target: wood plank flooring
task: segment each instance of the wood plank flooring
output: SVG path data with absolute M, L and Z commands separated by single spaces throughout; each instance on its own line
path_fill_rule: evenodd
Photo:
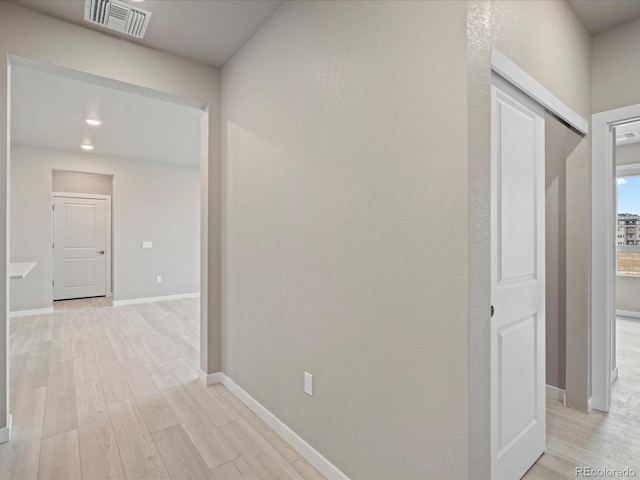
M 295 479 L 318 480 L 324 477 L 222 385 L 204 386 L 197 379 L 197 356 L 199 327 L 198 300 L 193 299 L 114 307 L 105 299 L 56 302 L 55 313 L 11 319 L 10 335 L 10 372 L 13 427 L 11 442 L 0 445 L 0 479 L 197 479 Z M 563 407 L 559 401 L 547 401 L 547 451 L 525 476 L 526 480 L 575 478 L 575 467 L 632 468 L 640 475 L 640 320 L 619 318 L 617 324 L 619 379 L 614 383 L 612 409 L 607 415 L 596 411 L 590 415 Z
M 612 386 L 612 406 L 608 413 L 594 411 L 589 414 L 566 408 L 557 400 L 547 400 L 547 451 L 527 473 L 524 478 L 528 480 L 547 479 L 576 479 L 576 467 L 589 467 L 601 469 L 622 469 L 629 468 L 637 473 L 633 476 L 640 476 L 640 320 L 620 317 L 617 321 L 617 359 L 619 370 L 619 378 Z M 606 475 L 598 478 L 613 478 Z
M 295 479 L 316 480 L 324 477 L 222 385 L 204 387 L 197 378 L 199 327 L 198 298 L 127 306 L 113 307 L 108 298 L 55 302 L 54 313 L 10 319 L 10 372 L 13 425 L 11 441 L 0 445 L 0 479 L 30 480 L 34 479 L 218 479 Z

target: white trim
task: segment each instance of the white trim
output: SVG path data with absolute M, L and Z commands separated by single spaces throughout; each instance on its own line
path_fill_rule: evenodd
M 45 314 L 49 313 L 53 313 L 54 310 L 53 307 L 44 308 L 27 310 L 21 310 L 17 311 L 9 312 L 9 317 L 12 318 L 28 316 Z
M 199 368 L 198 375 L 199 373 L 199 379 L 203 384 L 208 386 L 219 383 L 223 383 L 223 379 L 224 375 L 222 372 L 216 372 L 211 374 L 207 374 Z
M 613 134 L 614 127 L 640 118 L 640 104 L 598 113 L 592 116 L 591 207 L 592 216 L 591 223 L 591 364 L 592 405 L 596 410 L 608 411 L 611 403 L 611 382 L 615 314 L 615 242 L 617 227 L 615 207 L 615 145 Z
M 332 479 L 349 480 L 347 476 L 291 429 L 227 376 L 220 372 L 221 378 L 221 383 L 250 409 L 262 420 L 279 435 L 307 461 L 312 465 L 327 479 Z
M 200 297 L 200 292 L 196 292 L 192 293 L 187 293 L 183 294 L 169 295 L 153 297 L 139 298 L 120 300 L 113 300 L 113 306 L 121 306 L 135 304 L 156 302 L 161 301 L 165 301 L 190 298 L 195 298 Z
M 559 400 L 566 406 L 566 394 L 565 390 L 551 385 L 546 384 L 546 397 L 554 399 Z
M 616 309 L 616 316 L 623 317 L 636 318 L 640 318 L 640 312 Z
M 591 413 L 593 409 L 593 396 L 590 396 L 587 403 L 587 413 Z
M 613 383 L 617 380 L 619 375 L 619 371 L 618 367 L 615 367 L 612 372 L 612 376 L 611 374 L 612 379 L 612 383 Z
M 520 90 L 540 104 L 548 111 L 568 124 L 582 134 L 587 136 L 589 129 L 588 121 L 569 107 L 554 95 L 541 84 L 513 62 L 497 48 L 492 47 L 491 52 L 491 69 L 506 79 Z
M 113 268 L 112 261 L 112 195 L 90 194 L 85 194 L 65 192 L 52 192 L 52 205 L 54 197 L 67 198 L 79 198 L 105 200 L 106 220 L 105 218 L 106 230 L 105 234 L 106 238 L 106 242 L 105 251 L 106 249 L 105 260 L 106 264 L 105 273 L 105 295 L 112 290 L 112 272 Z M 52 219 L 52 243 L 54 234 L 53 229 L 53 216 Z M 52 255 L 53 265 L 55 265 L 55 259 L 53 259 L 54 253 L 52 249 Z M 54 274 L 52 269 L 52 275 Z
M 0 444 L 8 442 L 10 440 L 10 436 L 12 427 L 12 415 L 11 413 L 8 417 L 8 424 L 6 427 L 0 428 Z
M 111 195 L 97 194 L 74 193 L 68 192 L 52 192 L 52 197 L 74 198 L 87 199 L 104 199 L 111 198 Z M 90 173 L 93 175 L 112 176 L 108 174 L 98 174 Z M 68 170 L 53 169 L 56 171 L 63 171 L 67 172 Z M 73 171 L 71 172 L 84 173 L 89 173 L 87 172 Z

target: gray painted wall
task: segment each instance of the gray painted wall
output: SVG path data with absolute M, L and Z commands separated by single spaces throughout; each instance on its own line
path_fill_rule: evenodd
M 565 364 L 566 347 L 566 288 L 565 284 L 566 274 L 566 140 L 568 129 L 548 114 L 545 120 L 546 225 L 546 384 L 565 389 L 566 362 Z
M 12 281 L 10 305 L 12 311 L 51 307 L 52 302 L 51 211 L 52 170 L 81 169 L 105 175 L 113 175 L 112 215 L 114 300 L 120 300 L 199 292 L 199 251 L 200 177 L 198 169 L 165 164 L 117 159 L 91 154 L 61 152 L 23 146 L 12 146 L 11 183 L 11 261 L 38 261 L 38 266 L 22 281 Z M 141 249 L 141 241 L 153 240 L 153 249 Z M 156 275 L 162 275 L 162 283 L 156 283 Z M 68 181 L 71 177 L 67 174 L 62 180 Z
M 640 81 L 640 52 L 637 47 L 640 42 L 640 19 L 625 23 L 619 27 L 607 30 L 593 37 L 593 52 L 592 75 L 593 88 L 592 93 L 593 113 L 610 110 L 640 103 L 640 91 L 637 87 Z
M 467 165 L 466 118 L 466 2 L 334 2 L 286 2 L 223 69 L 223 152 L 226 192 L 223 371 L 351 478 L 463 478 L 467 475 L 468 295 L 468 226 Z M 303 371 L 314 374 L 314 397 L 303 393 Z

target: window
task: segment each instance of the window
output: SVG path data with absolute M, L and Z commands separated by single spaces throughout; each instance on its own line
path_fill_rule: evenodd
M 617 168 L 617 238 L 616 242 L 617 270 L 617 275 L 636 276 L 640 277 L 640 164 L 621 166 Z

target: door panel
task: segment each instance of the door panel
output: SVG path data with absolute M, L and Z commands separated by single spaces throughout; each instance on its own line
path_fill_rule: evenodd
M 65 235 L 65 248 L 92 248 L 96 247 L 96 237 L 95 239 L 96 225 L 97 205 L 71 204 L 65 204 L 65 226 L 66 230 Z
M 500 231 L 498 251 L 500 255 L 500 282 L 528 279 L 534 276 L 535 272 L 535 163 L 534 152 L 530 147 L 535 141 L 535 121 L 525 112 L 499 98 L 497 105 L 499 117 L 503 130 L 499 143 L 500 153 L 498 160 L 500 196 L 499 200 L 500 216 L 499 225 Z
M 545 450 L 545 354 L 544 197 L 545 193 L 544 162 L 544 110 L 535 102 L 498 77 L 494 77 L 492 89 L 492 142 L 491 169 L 492 191 L 491 231 L 492 239 L 492 303 L 496 310 L 491 322 L 492 479 L 519 479 Z
M 529 316 L 519 321 L 513 322 L 498 330 L 499 339 L 498 346 L 498 353 L 500 373 L 498 377 L 500 383 L 499 388 L 499 401 L 502 406 L 503 413 L 501 417 L 500 436 L 498 447 L 499 454 L 509 447 L 513 441 L 528 430 L 536 420 L 536 402 L 535 389 L 536 385 L 535 316 Z
M 55 300 L 100 296 L 106 295 L 106 257 L 105 253 L 107 241 L 106 236 L 106 201 L 102 199 L 89 199 L 58 197 L 54 197 L 53 225 L 54 231 L 54 283 L 53 288 Z

